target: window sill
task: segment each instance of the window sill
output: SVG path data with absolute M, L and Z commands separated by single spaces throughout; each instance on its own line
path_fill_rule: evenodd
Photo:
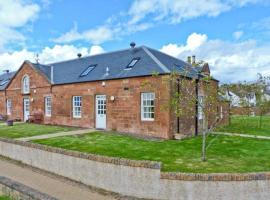
M 73 119 L 81 119 L 83 117 L 77 117 L 73 116 Z
M 152 119 L 141 119 L 142 122 L 154 122 L 156 120 Z

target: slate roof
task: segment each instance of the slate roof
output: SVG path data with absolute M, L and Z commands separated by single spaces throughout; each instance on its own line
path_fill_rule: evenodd
M 0 74 L 0 91 L 3 90 L 5 90 L 6 87 L 15 74 L 17 72 L 10 72 L 8 73 Z
M 42 64 L 33 64 L 38 70 L 45 74 L 45 75 L 51 82 L 51 71 L 53 65 L 53 84 L 63 84 L 80 82 L 84 82 L 105 80 L 126 78 L 133 77 L 148 76 L 154 73 L 165 74 L 171 73 L 172 71 L 176 71 L 190 77 L 197 78 L 198 76 L 198 71 L 193 67 L 189 64 L 185 62 L 158 51 L 145 46 L 133 48 L 123 50 L 100 54 L 92 56 L 83 57 L 61 62 L 53 63 L 44 65 Z M 87 76 L 80 77 L 81 73 L 90 65 L 97 65 Z M 134 58 L 141 58 L 132 69 L 128 70 L 125 69 L 126 67 Z M 109 73 L 106 76 L 106 71 L 107 67 L 109 69 Z
M 90 56 L 78 58 L 60 62 L 48 64 L 32 63 L 32 66 L 39 71 L 53 84 L 65 84 L 72 83 L 96 81 L 116 79 L 146 76 L 153 75 L 153 73 L 166 74 L 176 71 L 187 77 L 198 78 L 200 71 L 201 70 L 183 61 L 158 51 L 145 46 L 138 47 Z M 83 71 L 88 68 L 89 65 L 97 65 L 87 76 L 82 77 L 80 76 Z M 139 60 L 132 69 L 127 70 L 126 67 L 134 58 L 139 58 Z M 53 79 L 50 77 L 53 71 Z M 109 71 L 107 74 L 107 67 Z

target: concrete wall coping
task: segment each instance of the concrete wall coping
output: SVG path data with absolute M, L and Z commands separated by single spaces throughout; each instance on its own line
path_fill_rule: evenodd
M 94 161 L 99 162 L 132 167 L 137 167 L 154 169 L 159 170 L 161 169 L 161 162 L 147 161 L 141 161 L 125 159 L 121 158 L 104 156 L 92 154 L 84 153 L 53 147 L 32 143 L 15 140 L 10 139 L 0 138 L 0 141 L 4 142 L 37 149 L 49 152 L 61 154 L 65 155 Z M 189 181 L 242 181 L 263 180 L 270 180 L 270 172 L 233 173 L 193 173 L 171 172 L 160 172 L 161 179 L 176 180 Z
M 6 189 L 3 190 L 4 194 L 7 195 L 12 195 L 12 191 L 15 191 L 24 197 L 24 198 L 36 200 L 57 200 L 57 199 L 46 194 L 40 192 L 36 190 L 22 184 L 14 181 L 8 178 L 0 176 L 0 185 L 4 186 Z M 7 194 L 5 194 L 5 190 L 7 190 Z
M 204 173 L 191 173 L 171 172 L 161 172 L 161 179 L 177 180 L 190 181 L 244 181 L 263 180 L 270 180 L 270 172 L 247 173 L 208 173 L 210 174 Z

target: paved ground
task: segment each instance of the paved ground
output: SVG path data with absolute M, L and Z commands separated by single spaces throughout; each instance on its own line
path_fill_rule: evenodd
M 220 132 L 212 132 L 213 134 L 220 135 L 232 136 L 236 136 L 250 138 L 263 139 L 270 140 L 270 137 L 266 136 L 259 136 L 255 135 L 243 134 L 234 133 Z
M 88 133 L 96 131 L 95 129 L 82 129 L 80 130 L 70 131 L 66 132 L 62 132 L 49 134 L 34 136 L 30 137 L 18 138 L 16 140 L 24 141 L 28 141 L 41 139 L 45 139 L 64 136 L 76 135 Z
M 107 194 L 102 194 L 87 187 L 67 180 L 66 179 L 47 174 L 44 172 L 41 173 L 39 170 L 34 170 L 31 168 L 17 164 L 7 160 L 0 157 L 0 175 L 11 179 L 15 181 L 37 190 L 59 199 L 64 200 L 112 200 L 117 198 Z

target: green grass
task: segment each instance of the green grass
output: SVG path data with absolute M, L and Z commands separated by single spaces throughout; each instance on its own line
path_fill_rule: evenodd
M 148 141 L 127 136 L 98 132 L 77 136 L 69 136 L 42 140 L 34 141 L 35 143 L 83 152 L 116 157 L 126 158 L 134 160 L 149 160 L 162 162 L 162 171 L 196 172 L 197 173 L 224 172 L 249 172 L 270 171 L 270 141 L 268 140 L 251 139 L 247 138 L 220 136 L 208 136 L 208 145 L 211 140 L 213 144 L 208 148 L 207 157 L 207 162 L 202 162 L 200 158 L 201 154 L 201 137 L 196 137 L 179 141 L 174 140 L 158 141 Z
M 248 134 L 255 135 L 270 136 L 270 116 L 263 116 L 262 119 L 262 125 L 261 129 L 259 126 L 260 117 L 258 116 L 253 117 L 243 116 L 232 116 L 231 119 L 231 124 L 227 126 L 217 128 L 215 131 L 226 132 L 235 133 Z
M 55 126 L 46 125 L 32 124 L 24 123 L 16 124 L 15 122 L 14 126 L 9 126 L 1 125 L 0 128 L 0 137 L 5 138 L 14 138 L 27 137 L 45 134 L 55 133 L 58 132 L 75 130 L 76 128 L 71 127 Z
M 0 196 L 0 200 L 11 200 L 9 197 L 5 196 Z

